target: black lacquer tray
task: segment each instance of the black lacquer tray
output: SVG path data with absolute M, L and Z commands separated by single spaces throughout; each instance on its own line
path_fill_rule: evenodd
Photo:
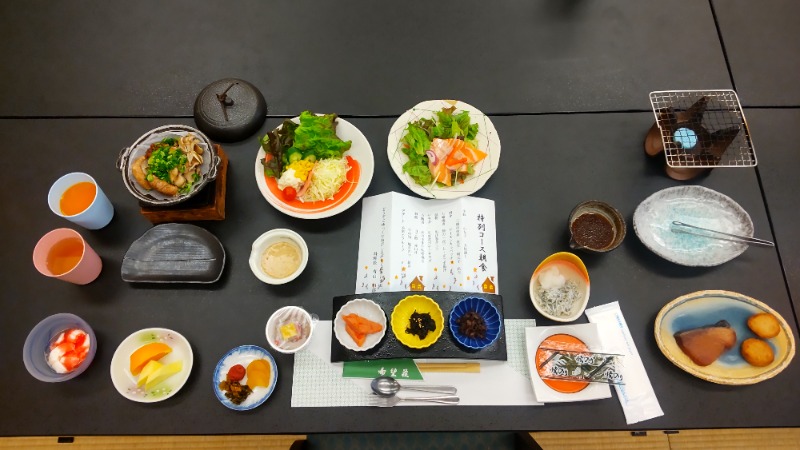
M 340 344 L 335 335 L 331 332 L 331 362 L 352 361 L 398 358 L 432 358 L 506 360 L 507 356 L 502 301 L 502 296 L 493 294 L 440 291 L 405 291 L 341 296 L 333 298 L 333 318 L 344 304 L 351 300 L 359 298 L 369 299 L 380 305 L 387 317 L 387 329 L 383 340 L 372 349 L 360 352 L 350 350 Z M 412 349 L 401 344 L 395 336 L 391 328 L 391 314 L 396 304 L 409 295 L 424 295 L 436 301 L 444 315 L 444 329 L 440 338 L 432 345 L 424 349 Z M 472 350 L 458 344 L 448 326 L 449 313 L 458 302 L 467 297 L 480 297 L 494 304 L 501 316 L 501 327 L 499 336 L 491 345 L 479 350 Z

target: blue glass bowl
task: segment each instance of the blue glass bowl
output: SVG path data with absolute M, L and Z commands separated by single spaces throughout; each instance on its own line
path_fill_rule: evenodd
M 68 313 L 60 313 L 45 318 L 34 327 L 26 339 L 23 350 L 23 361 L 26 368 L 32 376 L 41 381 L 48 382 L 62 382 L 76 377 L 85 371 L 92 362 L 96 352 L 97 342 L 94 332 L 88 324 L 79 317 Z M 72 371 L 60 375 L 47 364 L 47 354 L 51 341 L 62 332 L 71 328 L 78 328 L 87 333 L 90 339 L 90 349 L 84 361 Z
M 497 308 L 490 302 L 482 298 L 476 297 L 469 297 L 462 300 L 455 305 L 451 311 L 449 317 L 449 326 L 452 333 L 457 342 L 463 346 L 471 349 L 478 350 L 486 347 L 490 345 L 498 338 L 501 328 L 502 318 Z M 469 311 L 475 311 L 483 318 L 486 323 L 487 329 L 484 339 L 471 338 L 464 335 L 459 331 L 459 326 L 457 321 Z

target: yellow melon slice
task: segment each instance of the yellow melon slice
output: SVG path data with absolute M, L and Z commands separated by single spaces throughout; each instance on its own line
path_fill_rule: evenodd
M 144 367 L 141 371 L 137 382 L 137 386 L 140 387 L 146 384 L 148 377 L 164 365 L 159 362 L 154 360 L 150 360 Z
M 149 376 L 145 386 L 145 390 L 150 390 L 170 377 L 181 371 L 183 364 L 181 360 L 164 365 Z
M 139 374 L 148 362 L 160 359 L 171 352 L 173 349 L 164 343 L 156 342 L 147 344 L 139 348 L 130 355 L 130 371 L 135 376 Z

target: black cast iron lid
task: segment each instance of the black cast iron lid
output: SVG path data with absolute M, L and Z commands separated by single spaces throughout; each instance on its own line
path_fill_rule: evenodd
M 264 98 L 260 91 L 252 84 L 244 80 L 233 78 L 226 78 L 211 83 L 202 90 L 196 99 L 194 107 L 194 118 L 198 128 L 214 140 L 224 142 L 234 142 L 243 140 L 255 133 L 265 121 L 267 112 L 267 106 Z

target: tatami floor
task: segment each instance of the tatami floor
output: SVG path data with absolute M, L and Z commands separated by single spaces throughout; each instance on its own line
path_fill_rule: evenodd
M 701 449 L 730 450 L 800 450 L 800 428 L 778 428 L 772 429 L 676 430 L 656 430 L 645 432 L 544 432 L 522 433 L 414 433 L 311 435 L 185 436 L 101 436 L 0 438 L 0 449 L 67 450 L 90 450 L 153 449 L 176 450 L 180 449 L 291 450 L 345 449 L 354 450 L 387 450 L 396 448 L 420 450 L 435 449 L 552 450 L 696 450 Z

